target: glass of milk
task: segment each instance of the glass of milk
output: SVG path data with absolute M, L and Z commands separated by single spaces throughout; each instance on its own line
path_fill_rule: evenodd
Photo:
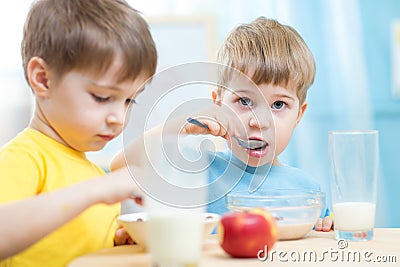
M 144 203 L 144 208 L 148 215 L 147 225 L 148 247 L 152 266 L 164 267 L 175 266 L 198 266 L 202 250 L 203 238 L 205 205 L 207 200 L 207 178 L 206 174 L 207 164 L 204 156 L 197 149 L 192 147 L 190 142 L 181 136 L 162 135 L 145 140 L 147 160 L 143 175 L 146 179 Z M 193 153 L 184 153 L 191 148 Z
M 328 145 L 330 166 L 332 175 L 330 180 L 331 192 L 331 196 L 334 218 L 334 227 L 336 239 L 344 239 L 352 241 L 363 241 L 372 239 L 375 219 L 376 199 L 378 169 L 379 159 L 379 144 L 378 131 L 374 130 L 365 130 L 355 131 L 333 131 L 329 132 L 329 140 Z

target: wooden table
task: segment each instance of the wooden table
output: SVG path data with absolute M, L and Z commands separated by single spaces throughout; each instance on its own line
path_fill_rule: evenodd
M 269 253 L 269 257 L 263 261 L 256 258 L 252 259 L 237 259 L 229 257 L 219 246 L 215 236 L 211 236 L 205 242 L 200 266 L 230 267 L 235 266 L 289 266 L 293 264 L 297 266 L 304 266 L 315 265 L 324 266 L 328 265 L 343 266 L 400 266 L 400 228 L 379 228 L 374 230 L 374 236 L 373 240 L 364 242 L 339 242 L 334 239 L 334 232 L 325 233 L 312 231 L 308 236 L 299 240 L 285 241 L 278 241 Z M 76 259 L 69 264 L 68 267 L 101 267 L 110 266 L 115 267 L 142 266 L 150 267 L 149 254 L 141 247 L 134 245 L 127 245 L 101 250 L 92 254 L 85 255 Z

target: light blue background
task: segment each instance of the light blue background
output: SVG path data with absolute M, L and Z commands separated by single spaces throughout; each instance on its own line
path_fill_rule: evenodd
M 393 0 L 375 1 L 337 1 L 336 5 L 341 5 L 340 14 L 332 6 L 332 1 L 309 1 L 290 1 L 290 6 L 298 12 L 293 13 L 293 24 L 301 33 L 309 45 L 315 56 L 317 64 L 317 74 L 315 83 L 309 92 L 309 109 L 285 155 L 288 162 L 307 170 L 325 182 L 326 188 L 330 176 L 327 155 L 327 139 L 329 130 L 343 129 L 376 129 L 380 131 L 380 171 L 378 187 L 376 226 L 381 227 L 400 227 L 400 216 L 397 205 L 400 201 L 399 189 L 400 185 L 399 176 L 400 172 L 398 151 L 400 150 L 400 100 L 393 97 L 391 90 L 391 25 L 393 21 L 400 18 L 400 1 Z

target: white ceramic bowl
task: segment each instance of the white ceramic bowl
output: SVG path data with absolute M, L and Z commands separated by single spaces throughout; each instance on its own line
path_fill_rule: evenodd
M 270 212 L 275 219 L 277 225 L 278 239 L 283 240 L 298 239 L 303 237 L 311 231 L 322 211 L 325 201 L 325 193 L 318 191 L 312 191 L 292 189 L 275 189 L 271 190 L 259 190 L 252 194 L 246 192 L 235 192 L 227 194 L 227 205 L 229 210 L 234 211 L 244 211 L 256 208 L 263 208 Z
M 147 245 L 147 237 L 146 228 L 147 214 L 143 212 L 139 212 L 137 213 L 132 213 L 120 215 L 118 218 L 118 222 L 123 225 L 125 229 L 134 241 L 139 245 L 146 247 Z M 211 234 L 215 228 L 220 218 L 219 214 L 211 213 L 204 213 L 204 238 Z

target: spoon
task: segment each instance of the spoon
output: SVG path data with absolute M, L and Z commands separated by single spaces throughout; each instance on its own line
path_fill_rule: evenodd
M 233 138 L 235 138 L 239 144 L 241 146 L 248 149 L 261 149 L 265 148 L 267 144 L 266 143 L 265 141 L 257 140 L 248 140 L 246 141 L 241 139 L 236 136 L 233 136 Z
M 237 137 L 238 136 L 233 136 L 237 141 L 239 145 L 247 149 L 262 149 L 266 147 L 267 145 L 268 144 L 264 141 L 258 140 L 243 140 Z M 189 117 L 188 119 L 187 117 L 187 122 L 207 129 L 209 128 L 206 124 L 202 123 L 196 119 Z

